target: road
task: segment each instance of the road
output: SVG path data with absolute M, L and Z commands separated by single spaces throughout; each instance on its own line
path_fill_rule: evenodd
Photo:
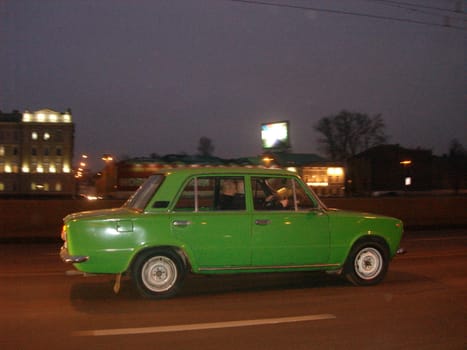
M 128 279 L 124 279 L 119 295 L 112 293 L 113 278 L 109 276 L 93 276 L 85 277 L 67 272 L 71 269 L 57 258 L 59 244 L 0 244 L 2 266 L 0 289 L 0 349 L 40 349 L 44 348 L 87 349 L 113 348 L 122 349 L 373 349 L 465 349 L 467 345 L 467 230 L 446 230 L 430 232 L 407 232 L 402 244 L 408 251 L 407 255 L 397 257 L 392 262 L 386 279 L 382 284 L 372 287 L 355 287 L 334 276 L 312 273 L 267 274 L 213 277 L 189 276 L 181 295 L 173 299 L 154 301 L 140 298 Z

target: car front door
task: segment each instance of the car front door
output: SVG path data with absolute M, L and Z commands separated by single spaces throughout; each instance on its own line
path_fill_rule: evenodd
M 328 217 L 324 211 L 318 208 L 318 204 L 310 194 L 305 189 L 303 184 L 293 177 L 252 177 L 251 185 L 254 208 L 252 219 L 252 266 L 261 267 L 304 267 L 327 264 L 329 257 L 330 245 L 329 224 Z

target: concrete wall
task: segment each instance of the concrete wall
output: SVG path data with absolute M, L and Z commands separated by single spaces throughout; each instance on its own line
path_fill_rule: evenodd
M 399 218 L 403 221 L 406 227 L 418 228 L 460 226 L 467 226 L 467 196 L 454 196 L 450 197 L 440 196 L 438 197 L 389 197 L 383 198 L 353 198 L 325 199 L 325 204 L 330 207 L 342 209 L 362 211 L 391 216 Z
M 118 207 L 122 205 L 123 201 L 103 200 L 98 201 L 76 200 L 0 200 L 0 238 L 9 238 L 34 237 L 47 238 L 60 237 L 62 223 L 62 218 L 68 214 L 75 212 Z
M 467 226 L 467 196 L 449 197 L 405 197 L 383 198 L 328 198 L 324 200 L 327 206 L 343 209 L 369 212 L 397 217 L 403 220 L 406 227 L 428 228 L 435 226 L 441 227 L 456 226 Z M 11 238 L 59 238 L 63 217 L 70 213 L 80 211 L 118 207 L 124 202 L 105 200 L 96 201 L 76 200 L 0 200 L 0 239 Z

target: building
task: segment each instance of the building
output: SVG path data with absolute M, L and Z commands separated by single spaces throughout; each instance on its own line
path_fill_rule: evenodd
M 75 183 L 72 171 L 72 163 L 74 140 L 74 126 L 70 109 L 63 113 L 47 109 L 31 112 L 27 111 L 23 113 L 16 111 L 9 113 L 0 113 L 0 196 L 72 196 L 75 192 Z
M 352 193 L 367 195 L 392 194 L 396 194 L 411 191 L 426 191 L 434 189 L 433 166 L 433 156 L 431 150 L 417 149 L 409 149 L 396 145 L 380 145 L 369 149 L 359 154 L 348 160 L 350 187 Z
M 339 162 L 335 162 L 329 161 L 315 154 L 301 153 L 277 152 L 267 152 L 262 155 L 262 163 L 269 168 L 274 166 L 291 170 L 297 172 L 310 187 L 321 197 L 341 197 L 345 195 L 345 171 L 343 165 Z
M 161 168 L 212 166 L 238 166 L 253 165 L 258 162 L 258 158 L 224 159 L 212 156 L 191 155 L 183 154 L 170 154 L 165 156 L 141 157 L 123 160 L 116 162 L 110 155 L 104 155 L 103 159 L 105 163 L 104 169 L 100 172 L 96 182 L 96 193 L 98 197 L 123 199 L 129 197 L 149 176 L 155 173 Z
M 344 168 L 338 163 L 328 161 L 314 154 L 278 153 L 269 152 L 260 156 L 231 159 L 225 159 L 209 156 L 179 154 L 148 158 L 136 158 L 119 161 L 109 161 L 104 156 L 105 166 L 96 182 L 96 192 L 99 197 L 126 198 L 140 186 L 146 178 L 160 169 L 165 168 L 190 166 L 194 167 L 205 166 L 219 166 L 278 167 L 295 171 L 301 175 L 306 183 L 311 187 L 321 196 L 328 197 L 333 196 L 344 196 L 345 175 Z

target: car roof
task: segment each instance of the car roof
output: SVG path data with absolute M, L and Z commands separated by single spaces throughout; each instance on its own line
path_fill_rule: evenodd
M 214 174 L 225 175 L 269 175 L 289 175 L 287 176 L 293 175 L 297 176 L 297 173 L 294 172 L 276 168 L 250 167 L 179 167 L 175 168 L 167 168 L 158 170 L 156 173 L 170 175 L 168 174 L 187 175 L 185 176 L 194 175 Z

